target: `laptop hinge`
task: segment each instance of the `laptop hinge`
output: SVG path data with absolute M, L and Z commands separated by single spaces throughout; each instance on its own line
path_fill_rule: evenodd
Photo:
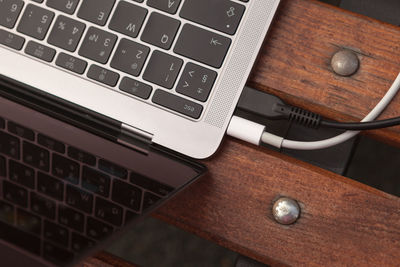
M 153 135 L 147 132 L 141 130 L 132 126 L 122 123 L 121 125 L 121 129 L 120 136 L 118 136 L 117 140 L 118 142 L 143 153 L 148 154 L 150 147 L 152 143 Z

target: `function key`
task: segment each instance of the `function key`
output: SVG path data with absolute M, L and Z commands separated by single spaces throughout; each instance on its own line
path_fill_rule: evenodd
M 93 27 L 90 27 L 86 35 L 79 51 L 79 55 L 80 55 L 98 62 L 104 64 L 108 61 L 113 48 L 117 40 L 117 36 L 113 34 L 107 32 Z
M 19 32 L 23 33 L 40 40 L 43 40 L 47 32 L 54 17 L 54 13 L 40 7 L 30 4 L 26 8 L 17 29 Z
M 25 53 L 29 55 L 33 56 L 39 59 L 43 60 L 47 62 L 51 62 L 53 59 L 56 53 L 57 52 L 53 49 L 49 47 L 43 45 L 39 43 L 37 43 L 33 41 L 29 41 L 25 49 Z
M 79 0 L 47 0 L 46 5 L 50 7 L 58 10 L 69 14 L 73 14 L 74 13 L 79 2 Z
M 103 1 L 95 0 L 87 0 L 83 1 L 81 6 L 78 12 L 78 17 L 93 23 L 103 26 L 105 25 L 108 18 L 115 2 L 115 0 L 101 0 Z
M 132 173 L 130 177 L 130 181 L 135 184 L 152 192 L 159 195 L 165 196 L 167 195 L 175 189 L 170 186 L 166 185 L 159 182 L 136 173 Z
M 0 25 L 1 25 L 8 28 L 13 28 L 17 20 L 22 8 L 24 4 L 25 3 L 21 0 L 4 0 L 0 1 Z
M 83 74 L 87 66 L 87 62 L 80 59 L 64 53 L 60 53 L 57 58 L 55 64 L 56 62 L 56 65 L 65 69 L 73 72 L 79 74 Z
M 127 177 L 128 171 L 124 168 L 116 164 L 103 159 L 100 159 L 99 162 L 99 169 L 114 176 L 124 179 L 128 178 Z
M 23 144 L 23 159 L 24 163 L 26 163 L 32 166 L 40 169 L 44 171 L 48 171 L 50 162 L 49 157 L 49 151 L 46 150 L 40 147 L 30 143 L 24 141 Z
M 132 95 L 139 97 L 143 99 L 148 99 L 150 96 L 153 88 L 149 85 L 143 83 L 139 81 L 126 77 L 124 77 L 121 82 L 119 89 Z
M 148 0 L 147 3 L 150 6 L 158 9 L 169 13 L 171 14 L 175 14 L 180 4 L 181 0 Z
M 25 39 L 19 36 L 12 33 L 6 31 L 2 29 L 0 29 L 0 44 L 7 46 L 16 50 L 21 50 L 25 41 Z
M 9 121 L 8 124 L 8 131 L 16 135 L 29 140 L 34 141 L 34 138 L 35 136 L 33 131 L 13 122 Z
M 245 11 L 245 7 L 242 5 L 229 0 L 221 0 L 217 1 L 213 0 L 186 0 L 184 4 L 180 13 L 180 16 L 187 19 L 192 21 L 209 27 L 231 35 L 235 34 L 243 15 Z
M 112 18 L 110 22 L 109 28 L 116 31 L 134 38 L 137 37 L 140 30 L 146 17 L 148 11 L 144 8 L 129 3 L 124 1 L 120 1 Z
M 49 43 L 54 45 L 60 48 L 73 52 L 76 48 L 80 40 L 82 35 L 85 28 L 85 25 L 82 23 L 67 17 L 63 16 L 59 16 L 56 21 L 50 34 L 48 40 Z
M 65 145 L 62 143 L 54 139 L 44 135 L 40 134 L 38 134 L 38 143 L 43 146 L 49 149 L 53 150 L 62 154 L 65 153 Z
M 74 159 L 92 166 L 96 165 L 96 157 L 90 154 L 71 146 L 68 149 L 68 156 Z
M 119 74 L 115 72 L 109 70 L 98 66 L 96 65 L 91 65 L 88 71 L 87 76 L 92 79 L 96 81 L 100 82 L 106 85 L 114 87 L 117 83 L 119 79 Z

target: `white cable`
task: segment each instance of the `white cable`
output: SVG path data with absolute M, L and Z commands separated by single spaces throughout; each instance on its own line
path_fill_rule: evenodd
M 279 148 L 285 148 L 299 150 L 315 150 L 322 149 L 334 146 L 339 144 L 345 142 L 355 136 L 360 132 L 358 131 L 347 131 L 335 137 L 319 141 L 313 141 L 309 142 L 301 141 L 295 141 L 283 139 L 283 140 L 280 146 L 276 146 L 276 139 L 278 136 L 272 138 L 270 133 L 264 133 L 261 137 L 261 141 L 266 144 L 270 144 Z M 400 72 L 396 79 L 390 88 L 385 95 L 381 100 L 375 107 L 361 122 L 367 122 L 375 120 L 384 110 L 390 103 L 396 95 L 400 89 Z

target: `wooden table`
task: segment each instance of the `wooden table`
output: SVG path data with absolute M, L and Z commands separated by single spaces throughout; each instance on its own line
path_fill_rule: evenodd
M 156 213 L 156 217 L 252 258 L 273 265 L 301 265 L 400 266 L 400 199 L 351 180 L 264 148 L 260 148 L 227 138 L 219 152 L 212 158 L 204 161 L 210 171 L 209 175 L 180 195 Z M 382 97 L 400 70 L 400 28 L 358 15 L 312 0 L 283 0 L 263 50 L 249 81 L 253 87 L 279 95 L 289 103 L 305 107 L 328 117 L 348 121 L 361 119 Z M 293 226 L 281 226 L 273 220 L 271 212 L 273 201 L 280 196 L 288 196 L 299 201 L 302 209 L 301 218 Z M 356 75 L 349 77 L 341 77 L 334 74 L 329 64 L 332 54 L 344 47 L 356 51 L 362 64 Z M 400 126 L 394 128 L 370 132 L 368 134 L 396 146 L 400 145 Z M 100 254 L 96 259 L 91 259 L 88 265 L 108 264 L 119 266 L 130 266 L 108 254 Z M 399 116 L 400 100 L 398 96 L 387 110 L 381 118 Z

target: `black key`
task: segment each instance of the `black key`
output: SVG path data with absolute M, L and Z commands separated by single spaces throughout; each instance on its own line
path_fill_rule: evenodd
M 40 134 L 38 134 L 38 143 L 43 146 L 54 151 L 61 153 L 65 153 L 65 145 L 62 143 L 54 139 L 44 135 Z
M 175 46 L 174 51 L 176 53 L 187 57 L 211 66 L 217 68 L 221 67 L 227 53 L 231 44 L 231 39 L 189 24 L 185 24 Z
M 9 121 L 8 124 L 8 131 L 14 134 L 29 140 L 34 141 L 34 133 L 33 131 L 15 123 Z
M 130 181 L 135 184 L 156 194 L 164 196 L 168 195 L 168 194 L 174 190 L 175 189 L 170 186 L 166 185 L 160 183 L 160 182 L 150 179 L 139 174 L 133 173 L 132 173 L 130 177 Z
M 23 207 L 27 207 L 28 201 L 28 191 L 24 188 L 3 180 L 3 194 L 5 199 L 13 203 Z
M 150 208 L 156 204 L 157 202 L 161 200 L 161 198 L 160 197 L 153 194 L 149 192 L 145 192 L 143 202 L 143 209 L 144 211 Z
M 99 169 L 112 175 L 120 178 L 125 179 L 127 178 L 128 171 L 124 168 L 116 164 L 103 159 L 100 159 L 99 162 Z
M 189 100 L 180 97 L 169 93 L 162 90 L 157 90 L 154 94 L 152 100 L 155 103 L 172 110 L 195 119 L 199 118 L 202 112 L 203 108 L 202 106 Z
M 56 204 L 55 202 L 51 200 L 41 196 L 33 192 L 31 192 L 31 200 L 30 202 L 31 210 L 37 214 L 45 216 L 50 219 L 55 219 L 56 208 Z
M 44 39 L 52 21 L 54 17 L 54 13 L 40 7 L 30 4 L 26 8 L 17 29 L 19 32 L 23 33 L 40 40 Z
M 74 13 L 79 2 L 79 0 L 47 0 L 46 5 L 53 8 L 58 10 L 69 14 L 73 14 Z
M 105 64 L 108 60 L 115 44 L 117 39 L 117 36 L 108 32 L 92 27 L 90 27 L 79 50 L 79 55 L 83 56 L 90 59 L 94 60 L 100 63 Z
M 84 166 L 83 168 L 82 181 L 82 187 L 90 191 L 108 198 L 110 187 L 110 177 L 102 173 L 88 167 Z
M 79 74 L 83 74 L 87 66 L 87 62 L 84 61 L 75 57 L 68 55 L 64 53 L 60 53 L 57 58 L 56 61 L 56 65 L 63 68 L 76 73 Z
M 76 208 L 87 213 L 91 213 L 92 212 L 93 202 L 93 196 L 89 193 L 69 185 L 67 185 L 66 194 L 66 203 L 72 207 Z
M 2 156 L 0 156 L 0 176 L 1 176 L 5 177 L 7 173 L 6 170 L 6 159 Z
M 46 220 L 45 219 L 44 226 L 44 237 L 49 240 L 53 242 L 64 246 L 68 246 L 69 236 L 69 232 L 67 228 L 59 226 L 59 225 Z
M 2 153 L 13 158 L 18 159 L 19 159 L 19 154 L 20 144 L 19 139 L 18 139 L 15 137 L 3 132 L 0 132 L 0 153 Z
M 24 163 L 26 163 L 32 166 L 40 169 L 44 171 L 49 171 L 49 152 L 46 150 L 42 148 L 32 144 L 25 141 L 23 143 L 23 159 Z
M 73 147 L 70 146 L 68 149 L 68 156 L 79 161 L 93 166 L 96 165 L 96 157 L 90 154 Z
M 14 224 L 14 206 L 11 205 L 3 201 L 0 201 L 0 220 L 9 224 Z
M 175 14 L 180 4 L 181 0 L 148 0 L 147 3 L 150 6 L 158 9 L 169 13 L 171 14 Z
M 37 180 L 37 187 L 38 191 L 44 194 L 53 198 L 61 201 L 63 200 L 64 192 L 64 183 L 46 174 L 39 172 L 38 171 Z
M 96 65 L 91 65 L 88 71 L 87 76 L 92 79 L 107 85 L 110 86 L 114 87 L 117 83 L 119 79 L 119 74 L 115 72 L 109 70 L 98 66 Z
M 116 0 L 104 0 L 100 1 L 96 0 L 84 0 L 78 12 L 78 17 L 94 23 L 102 26 L 105 25 L 108 18 L 110 14 L 115 1 Z
M 0 29 L 0 44 L 7 46 L 16 50 L 21 50 L 25 41 L 25 39 L 19 36 L 12 33 L 6 31 L 2 29 Z
M 12 244 L 32 253 L 39 255 L 40 255 L 41 249 L 40 239 L 37 237 L 29 233 L 27 233 L 14 227 L 0 221 L 0 239 L 1 239 Z
M 130 94 L 144 99 L 148 99 L 149 98 L 153 88 L 149 85 L 143 83 L 139 81 L 126 77 L 124 77 L 121 82 L 119 88 L 121 90 Z
M 99 240 L 103 239 L 109 236 L 113 231 L 113 227 L 94 219 L 88 216 L 87 221 L 86 234 L 90 237 Z
M 59 206 L 58 219 L 59 223 L 71 228 L 75 229 L 74 230 L 82 232 L 84 228 L 84 220 L 85 218 L 83 214 L 72 209 L 63 206 Z
M 22 8 L 24 4 L 25 3 L 21 0 L 4 0 L 0 1 L 0 25 L 1 25 L 8 28 L 13 28 L 17 20 Z
M 165 49 L 169 49 L 174 41 L 175 37 L 180 25 L 179 21 L 171 18 L 164 15 L 153 12 L 150 17 L 146 25 L 143 33 L 141 39 L 146 42 Z
M 119 227 L 122 223 L 123 209 L 120 207 L 110 202 L 98 197 L 96 197 L 95 210 L 95 216 L 105 221 L 115 225 Z
M 17 210 L 16 223 L 17 227 L 27 232 L 40 235 L 41 233 L 42 222 L 40 217 L 26 211 L 19 209 Z
M 12 160 L 9 160 L 9 179 L 19 184 L 29 187 L 33 189 L 35 185 L 35 171 L 31 168 L 30 168 Z
M 73 253 L 66 250 L 58 247 L 50 243 L 44 241 L 43 246 L 43 257 L 47 260 L 54 263 L 58 266 L 66 266 L 72 261 L 74 257 Z
M 148 47 L 126 39 L 122 39 L 119 44 L 113 58 L 111 62 L 111 67 L 117 69 L 137 77 L 140 73 L 150 51 Z
M 120 1 L 109 24 L 109 28 L 113 30 L 129 36 L 135 38 L 136 38 L 142 26 L 147 14 L 147 9 L 129 3 L 124 1 Z
M 71 242 L 71 248 L 76 252 L 82 253 L 82 251 L 92 248 L 95 246 L 95 242 L 87 238 L 75 233 L 72 233 Z
M 128 224 L 133 220 L 141 216 L 140 215 L 140 214 L 132 212 L 128 210 L 127 210 L 125 214 L 125 220 L 124 225 L 127 225 Z
M 180 93 L 193 98 L 200 101 L 205 102 L 208 98 L 217 76 L 216 72 L 191 63 L 188 63 L 186 66 L 176 89 L 176 91 Z
M 5 120 L 4 119 L 0 117 L 0 129 L 4 129 L 5 127 Z
M 78 44 L 83 34 L 85 28 L 85 24 L 72 19 L 65 16 L 58 16 L 58 17 L 50 33 L 48 40 L 49 43 L 54 45 L 58 47 L 72 52 L 75 51 Z
M 200 0 L 186 0 L 180 12 L 180 16 L 187 19 L 231 35 L 235 34 L 244 13 L 245 9 L 243 5 L 235 3 L 229 0 Z
M 183 60 L 167 54 L 163 53 L 159 51 L 154 51 L 150 59 L 146 69 L 143 75 L 143 79 L 164 87 L 170 89 L 172 88 L 176 80 L 183 63 Z
M 29 55 L 33 56 L 39 59 L 43 60 L 47 62 L 51 62 L 53 59 L 56 53 L 56 51 L 55 50 L 51 48 L 35 42 L 30 40 L 25 49 L 25 53 Z
M 73 161 L 63 157 L 56 154 L 53 154 L 52 167 L 52 174 L 60 178 L 68 181 L 72 183 L 77 184 L 79 183 L 79 171 L 80 167 L 77 163 Z
M 112 199 L 114 201 L 131 209 L 140 212 L 142 194 L 142 190 L 132 185 L 122 182 L 118 180 L 114 180 L 113 184 Z

